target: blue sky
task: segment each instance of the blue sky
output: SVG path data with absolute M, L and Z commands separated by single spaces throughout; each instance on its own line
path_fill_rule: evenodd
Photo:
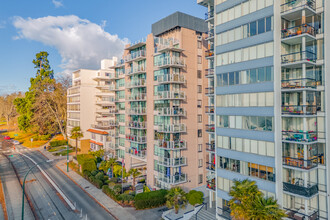
M 0 0 L 0 58 L 1 62 L 0 71 L 0 94 L 16 91 L 26 91 L 29 85 L 29 79 L 36 74 L 32 63 L 36 53 L 43 50 L 49 52 L 49 59 L 52 67 L 56 73 L 69 71 L 78 67 L 89 68 L 97 68 L 96 62 L 105 56 L 117 55 L 127 40 L 133 42 L 142 38 L 151 32 L 151 24 L 176 11 L 180 11 L 203 19 L 207 8 L 197 5 L 196 0 L 89 0 Z

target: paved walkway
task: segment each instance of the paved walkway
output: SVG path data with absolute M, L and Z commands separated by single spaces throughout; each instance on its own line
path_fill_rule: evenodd
M 0 155 L 0 173 L 4 192 L 7 211 L 8 216 L 9 220 L 13 220 L 22 218 L 21 217 L 22 203 L 22 190 L 12 166 L 6 157 L 2 155 Z M 25 219 L 34 219 L 34 217 L 26 199 L 25 200 L 24 212 L 26 214 L 24 215 Z
M 120 220 L 152 219 L 155 220 L 161 219 L 161 211 L 164 207 L 154 209 L 142 210 L 135 210 L 135 208 L 125 208 L 121 206 L 109 197 L 99 189 L 93 185 L 88 181 L 74 171 L 70 169 L 68 174 L 67 172 L 66 161 L 66 156 L 55 156 L 51 153 L 44 150 L 42 146 L 39 151 L 49 159 L 57 159 L 62 158 L 63 160 L 58 160 L 57 167 L 64 172 L 72 180 L 83 189 L 96 201 L 107 210 L 115 217 Z

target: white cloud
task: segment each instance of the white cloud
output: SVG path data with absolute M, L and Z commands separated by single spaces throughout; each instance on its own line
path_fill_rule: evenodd
M 63 4 L 61 0 L 52 0 L 52 2 L 56 8 L 64 6 L 63 5 Z
M 21 17 L 15 17 L 13 24 L 18 30 L 18 36 L 14 37 L 14 39 L 27 39 L 37 41 L 49 46 L 55 47 L 58 51 L 62 58 L 62 62 L 61 66 L 66 72 L 82 68 L 100 69 L 100 59 L 112 58 L 114 56 L 120 57 L 124 49 L 124 45 L 128 42 L 127 39 L 121 39 L 116 35 L 112 35 L 104 30 L 102 26 L 93 23 L 85 19 L 81 19 L 73 15 L 69 16 L 51 16 L 34 19 L 30 18 L 25 19 Z

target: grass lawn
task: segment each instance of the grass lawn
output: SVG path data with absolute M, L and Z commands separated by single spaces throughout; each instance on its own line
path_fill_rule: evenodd
M 66 149 L 66 146 L 61 146 L 57 147 L 53 147 L 47 151 L 51 152 L 60 151 L 58 150 Z
M 56 152 L 58 153 L 53 153 L 53 155 L 58 156 L 63 155 L 61 156 L 67 155 L 67 151 L 65 150 L 66 151 Z M 69 154 L 75 151 L 71 149 L 70 151 L 69 149 Z
M 35 135 L 31 133 L 27 133 L 19 131 L 9 131 L 11 132 L 7 132 L 3 134 L 9 136 L 12 138 L 20 142 L 24 146 L 30 148 L 36 148 L 41 146 L 48 142 L 46 141 L 33 141 L 31 145 L 31 138 Z

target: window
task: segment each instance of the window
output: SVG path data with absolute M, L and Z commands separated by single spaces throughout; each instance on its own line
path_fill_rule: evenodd
M 198 137 L 202 137 L 202 129 L 198 129 Z
M 197 85 L 197 89 L 198 93 L 202 93 L 202 86 L 201 85 Z
M 197 121 L 198 123 L 202 123 L 202 115 L 200 114 L 198 115 L 197 116 Z
M 202 184 L 203 182 L 203 174 L 199 174 L 199 179 L 198 177 L 199 181 L 199 184 Z
M 251 22 L 250 25 L 250 36 L 253 36 L 257 34 L 257 27 L 256 22 Z
M 202 107 L 202 100 L 197 100 L 197 107 L 200 108 Z
M 272 17 L 267 17 L 266 20 L 266 30 L 267 32 L 272 30 Z
M 202 77 L 202 71 L 201 70 L 197 70 L 197 78 L 201 79 Z
M 203 165 L 203 159 L 199 159 L 198 162 L 198 167 L 202 167 Z
M 265 19 L 264 18 L 259 20 L 258 21 L 258 34 L 261 34 L 265 32 Z
M 197 41 L 198 49 L 201 49 L 202 47 L 202 42 L 201 41 Z
M 202 62 L 202 57 L 198 55 L 197 58 L 198 64 L 201 64 Z
M 196 145 L 198 146 L 198 152 L 202 152 L 202 146 L 204 145 L 201 144 Z

